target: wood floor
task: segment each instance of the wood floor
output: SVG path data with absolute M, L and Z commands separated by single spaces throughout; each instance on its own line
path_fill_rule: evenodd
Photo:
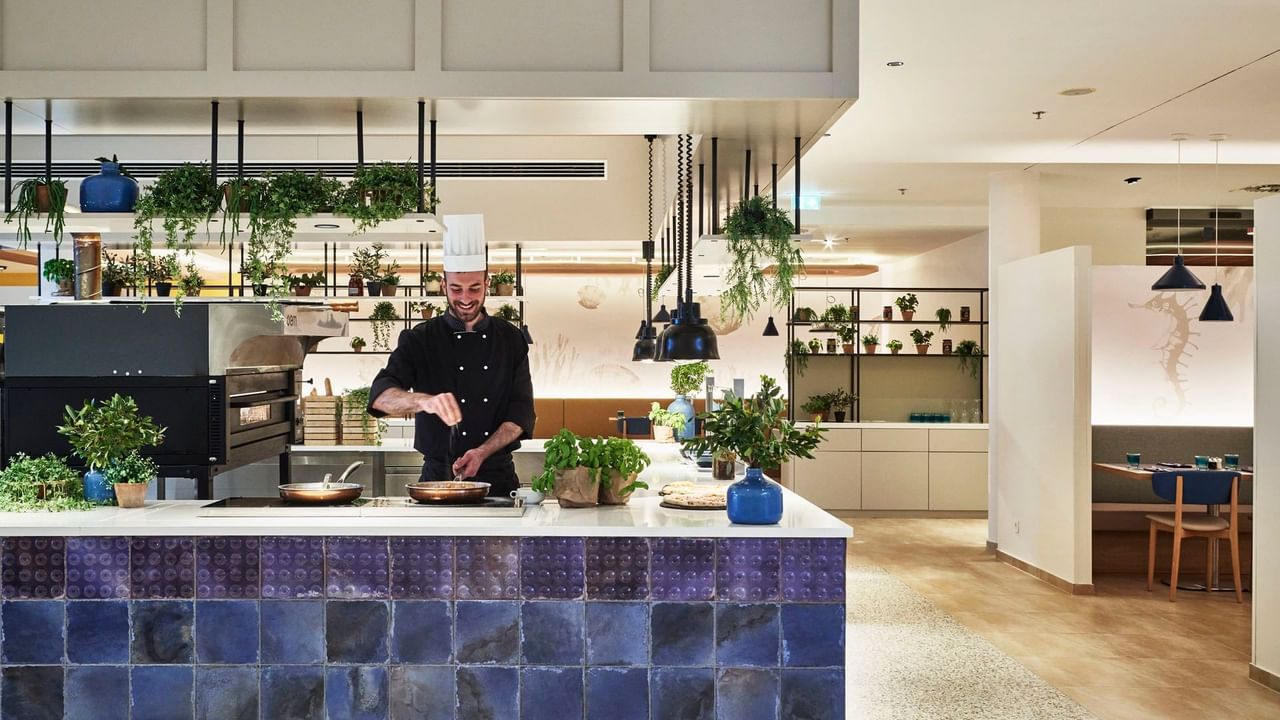
M 974 632 L 1007 653 L 1101 719 L 1194 718 L 1280 718 L 1280 694 L 1251 682 L 1248 677 L 1251 641 L 1249 594 L 1240 606 L 1231 594 L 1180 592 L 1177 603 L 1167 602 L 1167 588 L 1159 584 L 1155 593 L 1146 592 L 1144 576 L 1095 576 L 1096 596 L 1069 596 L 999 561 L 985 548 L 986 520 L 955 519 L 849 518 L 856 531 L 847 560 L 851 567 L 870 565 L 882 567 Z

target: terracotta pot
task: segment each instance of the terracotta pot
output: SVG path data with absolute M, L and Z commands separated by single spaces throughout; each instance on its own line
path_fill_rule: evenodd
M 499 284 L 495 286 L 497 296 L 513 296 L 515 291 L 515 284 Z
M 892 355 L 897 355 L 901 349 L 902 348 L 895 347 L 890 349 Z
M 908 322 L 913 320 L 915 310 L 910 311 L 902 310 L 901 313 L 903 321 Z
M 850 355 L 854 354 L 854 345 L 851 343 L 844 343 L 842 346 L 843 354 Z
M 623 505 L 629 502 L 632 492 L 621 492 L 621 488 L 627 486 L 635 480 L 636 474 L 631 474 L 625 479 L 616 471 L 610 471 L 609 475 L 600 484 L 598 499 L 600 505 Z
M 140 508 L 145 505 L 146 495 L 149 483 L 114 483 L 114 489 L 118 506 L 124 508 Z
M 420 309 L 422 319 L 429 319 L 433 316 L 434 312 L 434 308 L 428 307 L 424 307 Z
M 917 344 L 916 346 L 917 354 L 924 355 L 928 353 L 930 345 L 928 344 Z
M 48 214 L 51 209 L 51 202 L 49 186 L 44 184 L 40 184 L 36 186 L 36 209 L 37 213 Z
M 877 344 L 866 344 L 863 346 L 865 354 L 876 354 L 878 346 Z
M 199 297 L 201 294 L 202 288 L 195 288 L 192 292 L 188 293 L 184 292 L 183 294 L 188 297 Z
M 398 285 L 390 284 L 384 282 L 382 286 L 382 296 L 396 296 L 398 289 Z
M 74 280 L 62 280 L 58 281 L 58 290 L 53 294 L 60 296 L 70 296 L 74 294 Z
M 582 467 L 577 467 L 556 472 L 553 493 L 562 507 L 592 507 L 598 504 L 599 491 L 590 475 L 589 469 Z
M 294 295 L 299 297 L 310 296 L 313 288 L 310 286 L 305 286 L 299 285 L 293 287 Z
M 362 346 L 355 346 L 352 348 L 354 352 L 358 353 L 362 352 L 365 346 L 361 345 Z
M 656 424 L 652 426 L 654 439 L 659 442 L 669 443 L 674 441 L 674 432 L 673 427 L 657 425 Z

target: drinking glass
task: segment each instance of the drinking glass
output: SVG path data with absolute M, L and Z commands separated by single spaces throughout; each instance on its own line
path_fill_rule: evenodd
M 1223 455 L 1224 465 L 1226 469 L 1235 470 L 1239 469 L 1239 455 L 1235 453 L 1228 453 Z
M 1204 455 L 1195 455 L 1195 465 L 1197 469 L 1208 469 L 1208 456 Z
M 1136 452 L 1126 453 L 1126 459 L 1129 467 L 1135 469 L 1140 467 L 1141 461 L 1140 453 Z

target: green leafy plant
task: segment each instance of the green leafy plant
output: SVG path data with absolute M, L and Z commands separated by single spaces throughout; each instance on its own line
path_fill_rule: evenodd
M 142 456 L 134 449 L 124 456 L 113 460 L 103 472 L 106 481 L 113 484 L 120 483 L 148 483 L 158 475 L 158 466 L 153 460 Z
M 651 298 L 655 300 L 659 298 L 662 285 L 671 275 L 675 270 L 674 266 L 670 265 L 663 265 L 658 271 L 655 276 L 653 284 Z
M 900 311 L 907 312 L 914 312 L 918 306 L 918 299 L 915 293 L 908 293 L 897 298 L 893 303 L 898 307 Z
M 228 238 L 234 239 L 241 231 L 241 215 L 249 213 L 249 229 L 252 234 L 255 230 L 255 225 L 262 223 L 261 207 L 267 192 L 267 182 L 261 178 L 231 178 L 220 185 L 219 190 L 223 198 L 223 214 L 220 238 L 224 245 Z
M 104 253 L 103 282 L 108 283 L 118 288 L 135 287 L 138 283 L 138 272 L 136 260 L 131 256 L 123 260 L 117 260 L 114 255 Z
M 835 324 L 850 321 L 849 309 L 844 304 L 835 304 L 828 307 L 822 314 L 820 320 L 825 323 Z
M 153 256 L 146 259 L 144 270 L 146 279 L 154 283 L 168 282 L 180 275 L 181 267 L 176 254 L 167 254 L 157 257 Z
M 935 314 L 939 324 L 939 331 L 945 333 L 951 325 L 952 319 L 952 311 L 948 308 L 943 307 L 937 309 Z
M 793 315 L 793 321 L 798 322 L 812 322 L 818 320 L 818 315 L 812 308 L 805 306 L 797 307 Z
M 808 347 L 811 354 L 817 354 L 821 352 L 822 344 L 821 340 L 814 339 L 808 340 Z
M 520 320 L 520 316 L 519 311 L 513 306 L 505 303 L 496 310 L 493 316 L 507 321 L 518 324 Z
M 615 437 L 601 438 L 597 437 L 593 444 L 600 449 L 600 466 L 593 469 L 599 482 L 609 484 L 612 480 L 612 473 L 616 472 L 622 482 L 628 483 L 615 490 L 621 494 L 628 494 L 640 488 L 649 488 L 648 484 L 636 478 L 627 482 L 633 475 L 637 475 L 652 462 L 648 456 L 633 440 Z
M 131 396 L 116 394 L 102 403 L 90 399 L 78 411 L 67 405 L 64 416 L 64 425 L 57 427 L 58 432 L 67 438 L 76 455 L 85 461 L 91 469 L 107 469 L 111 462 L 141 448 L 161 444 L 164 439 L 165 428 L 157 426 L 150 417 L 140 415 L 136 402 Z
M 353 250 L 349 266 L 350 274 L 369 280 L 379 280 L 382 276 L 382 263 L 388 256 L 381 242 L 376 242 L 368 247 L 358 247 Z
M 69 259 L 55 259 L 46 260 L 43 266 L 43 275 L 45 279 L 56 283 L 60 283 L 72 280 L 75 275 L 75 265 L 73 260 Z
M 578 436 L 568 429 L 561 429 L 558 433 L 544 443 L 544 463 L 543 472 L 533 478 L 530 486 L 536 491 L 549 494 L 554 490 L 556 472 L 578 467 L 581 463 L 581 455 Z
M 800 340 L 793 340 L 790 344 L 787 352 L 783 358 L 788 368 L 793 369 L 796 375 L 802 374 L 807 367 L 809 351 L 805 343 Z
M 353 350 L 358 350 L 363 348 L 366 346 L 366 342 L 361 336 L 356 336 L 351 339 L 350 344 Z
M 5 218 L 5 223 L 16 222 L 16 235 L 22 248 L 26 248 L 32 237 L 29 225 L 32 216 L 38 216 L 42 211 L 40 207 L 40 189 L 46 189 L 48 204 L 45 232 L 51 232 L 56 245 L 60 246 L 65 224 L 65 207 L 67 199 L 67 190 L 65 181 L 58 179 L 34 178 L 19 182 L 15 188 L 16 196 Z
M 858 338 L 858 328 L 856 324 L 850 323 L 840 324 L 835 330 L 842 343 L 851 344 L 857 342 Z
M 857 401 L 857 396 L 847 391 L 843 388 L 839 388 L 826 394 L 832 411 L 843 411 L 852 408 L 853 403 Z
M 190 249 L 199 224 L 208 222 L 222 199 L 207 164 L 186 164 L 162 173 L 153 184 L 145 188 L 135 207 L 135 238 L 138 252 L 141 257 L 151 257 L 153 244 L 153 220 L 163 217 L 163 227 L 167 247 Z
M 901 350 L 904 344 L 900 341 L 895 339 L 888 342 L 886 346 L 890 351 L 895 352 Z
M 652 424 L 657 426 L 670 427 L 677 433 L 681 432 L 687 423 L 686 418 L 681 413 L 669 411 L 662 408 L 659 403 L 653 401 L 648 417 Z
M 554 491 L 556 473 L 580 467 L 586 468 L 593 483 L 600 483 L 609 478 L 612 472 L 617 472 L 624 481 L 633 474 L 637 474 L 650 464 L 650 459 L 633 441 L 620 438 L 593 438 L 577 436 L 568 429 L 563 429 L 544 444 L 544 470 L 532 480 L 531 485 L 535 491 L 550 493 Z M 616 491 L 628 494 L 638 488 L 648 488 L 647 484 L 637 479 Z
M 352 408 L 358 409 L 363 434 L 367 437 L 374 435 L 376 428 L 375 445 L 381 445 L 381 437 L 388 427 L 388 423 L 380 418 L 376 419 L 365 410 L 368 406 L 371 389 L 368 385 L 349 390 L 342 395 L 342 407 L 344 412 L 350 414 Z
M 508 271 L 504 270 L 496 272 L 490 274 L 490 287 L 496 290 L 499 285 L 515 285 L 515 275 Z
M 706 360 L 692 363 L 677 364 L 673 367 L 670 374 L 670 387 L 677 396 L 690 396 L 702 387 L 704 380 L 710 369 Z
M 421 279 L 423 284 L 434 282 L 443 282 L 443 276 L 440 272 L 429 270 L 421 274 Z
M 929 345 L 934 334 L 932 331 L 922 331 L 919 329 L 914 329 L 909 332 L 914 343 L 918 346 L 923 345 Z
M 406 163 L 377 163 L 363 166 L 355 171 L 351 181 L 341 194 L 335 207 L 337 213 L 351 217 L 356 221 L 356 233 L 363 232 L 385 221 L 398 219 L 408 213 L 417 212 L 419 194 L 417 173 L 414 167 Z M 434 188 L 427 184 L 422 190 L 426 212 L 435 213 L 438 203 Z
M 443 305 L 430 302 L 420 301 L 411 301 L 409 304 L 409 310 L 411 314 L 415 314 L 425 310 L 429 310 L 432 316 L 441 314 L 446 310 Z
M 308 287 L 312 288 L 322 286 L 325 281 L 325 275 L 318 271 L 314 273 L 289 274 L 289 287 Z
M 200 274 L 194 262 L 190 262 L 186 266 L 184 271 L 179 278 L 179 285 L 183 296 L 198 296 L 206 283 L 205 279 Z
M 20 451 L 10 458 L 8 466 L 0 471 L 0 512 L 11 512 L 83 510 L 93 508 L 94 504 L 84 500 L 81 474 L 69 467 L 64 459 L 51 453 L 40 457 L 30 457 Z
M 833 409 L 833 400 L 830 393 L 823 393 L 818 395 L 810 396 L 801 406 L 802 411 L 811 415 L 824 415 Z
M 724 276 L 724 288 L 721 294 L 721 317 L 750 318 L 761 303 L 780 308 L 791 300 L 795 277 L 803 271 L 804 263 L 800 247 L 790 238 L 795 229 L 786 212 L 775 207 L 765 197 L 755 196 L 733 207 L 724 224 L 727 249 L 731 259 Z M 766 274 L 765 269 L 770 268 L 772 273 Z
M 862 336 L 861 340 L 861 344 L 865 346 L 874 345 L 879 345 L 879 340 L 877 336 L 873 334 L 867 334 Z
M 981 358 L 983 353 L 982 349 L 975 340 L 961 340 L 955 347 L 953 354 L 959 357 L 959 367 L 961 371 L 966 372 L 973 378 L 977 378 L 980 372 L 981 364 L 979 360 L 973 358 Z
M 718 455 L 733 453 L 750 467 L 770 469 L 779 466 L 790 457 L 811 458 L 826 429 L 813 426 L 801 430 L 786 419 L 786 404 L 774 379 L 767 376 L 761 376 L 761 389 L 753 398 L 741 398 L 728 394 L 719 410 L 703 414 L 705 435 L 686 440 L 683 447 L 695 457 L 703 453 Z
M 393 303 L 389 301 L 380 301 L 375 306 L 369 317 L 374 335 L 374 348 L 389 349 L 391 326 L 393 322 L 401 319 Z

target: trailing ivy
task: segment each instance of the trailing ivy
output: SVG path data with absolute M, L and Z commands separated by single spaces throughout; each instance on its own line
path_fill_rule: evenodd
M 748 318 L 763 304 L 782 308 L 791 300 L 796 276 L 804 271 L 802 249 L 790 238 L 795 229 L 785 211 L 773 207 L 772 203 L 759 195 L 734 206 L 723 226 L 731 261 L 725 272 L 721 301 L 721 316 Z

